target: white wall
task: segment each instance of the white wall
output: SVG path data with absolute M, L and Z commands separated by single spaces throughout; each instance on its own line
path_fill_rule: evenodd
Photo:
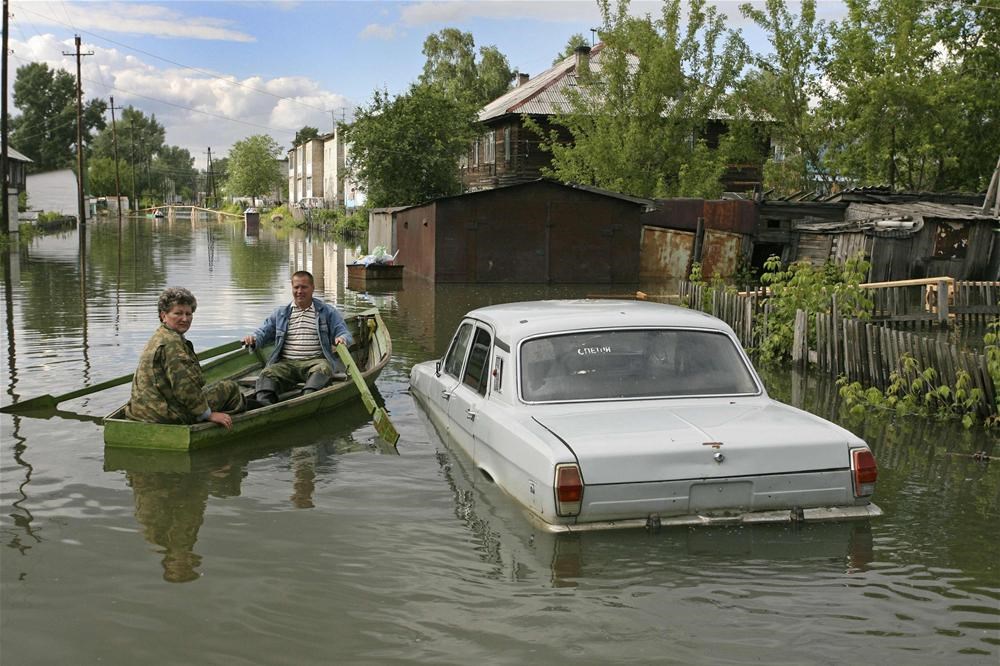
M 26 188 L 28 200 L 28 209 L 35 211 L 58 212 L 62 214 L 77 217 L 78 213 L 77 181 L 75 175 L 71 169 L 61 170 L 28 175 Z

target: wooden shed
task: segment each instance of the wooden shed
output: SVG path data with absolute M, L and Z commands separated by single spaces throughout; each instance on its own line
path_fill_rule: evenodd
M 1000 250 L 1000 240 L 997 233 L 998 219 L 973 206 L 922 201 L 901 203 L 849 203 L 841 222 L 802 222 L 795 224 L 799 237 L 796 258 L 818 264 L 831 260 L 839 263 L 860 252 L 872 262 L 868 281 L 877 282 L 939 276 L 947 276 L 964 280 L 996 280 L 996 255 Z
M 492 283 L 637 283 L 639 275 L 640 214 L 651 205 L 650 201 L 590 187 L 562 184 L 545 178 L 539 180 L 443 198 L 394 212 L 399 263 L 406 265 L 406 275 L 437 282 Z

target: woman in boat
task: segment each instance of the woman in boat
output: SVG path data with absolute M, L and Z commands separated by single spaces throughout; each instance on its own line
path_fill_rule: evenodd
M 144 349 L 133 379 L 130 402 L 126 405 L 126 417 L 140 421 L 173 424 L 191 424 L 203 421 L 211 421 L 229 429 L 232 425 L 231 414 L 245 410 L 245 402 L 237 384 L 229 380 L 224 380 L 206 387 L 200 366 L 192 344 L 183 336 L 190 328 L 197 302 L 192 293 L 185 288 L 169 287 L 158 298 L 158 311 L 161 324 Z

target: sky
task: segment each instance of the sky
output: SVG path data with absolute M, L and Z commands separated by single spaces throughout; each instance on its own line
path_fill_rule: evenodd
M 421 46 L 428 35 L 450 26 L 472 34 L 477 48 L 494 45 L 506 56 L 512 69 L 534 76 L 547 69 L 573 33 L 589 36 L 601 21 L 596 0 L 532 0 L 338 1 L 328 0 L 119 2 L 10 0 L 8 105 L 12 116 L 18 115 L 10 97 L 17 68 L 34 61 L 75 73 L 74 37 L 82 37 L 82 70 L 84 99 L 114 97 L 116 108 L 131 105 L 154 117 L 166 128 L 166 143 L 190 150 L 197 168 L 205 168 L 208 147 L 215 158 L 224 156 L 234 142 L 254 134 L 268 134 L 288 149 L 297 129 L 307 125 L 329 132 L 335 120 L 350 120 L 355 107 L 369 103 L 375 89 L 401 94 L 418 78 L 425 62 Z M 767 43 L 739 13 L 739 2 L 725 0 L 713 2 L 728 16 L 729 27 L 740 30 L 756 51 L 767 50 Z M 631 13 L 658 15 L 662 3 L 632 0 Z M 842 9 L 840 1 L 820 0 L 820 18 L 836 18 Z

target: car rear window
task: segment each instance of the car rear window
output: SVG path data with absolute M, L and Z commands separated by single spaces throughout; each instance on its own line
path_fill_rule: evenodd
M 571 401 L 578 400 L 750 394 L 759 392 L 753 376 L 738 349 L 727 335 L 709 331 L 673 329 L 644 329 L 578 332 L 530 339 L 522 344 L 520 350 L 521 385 L 522 396 L 525 401 Z

